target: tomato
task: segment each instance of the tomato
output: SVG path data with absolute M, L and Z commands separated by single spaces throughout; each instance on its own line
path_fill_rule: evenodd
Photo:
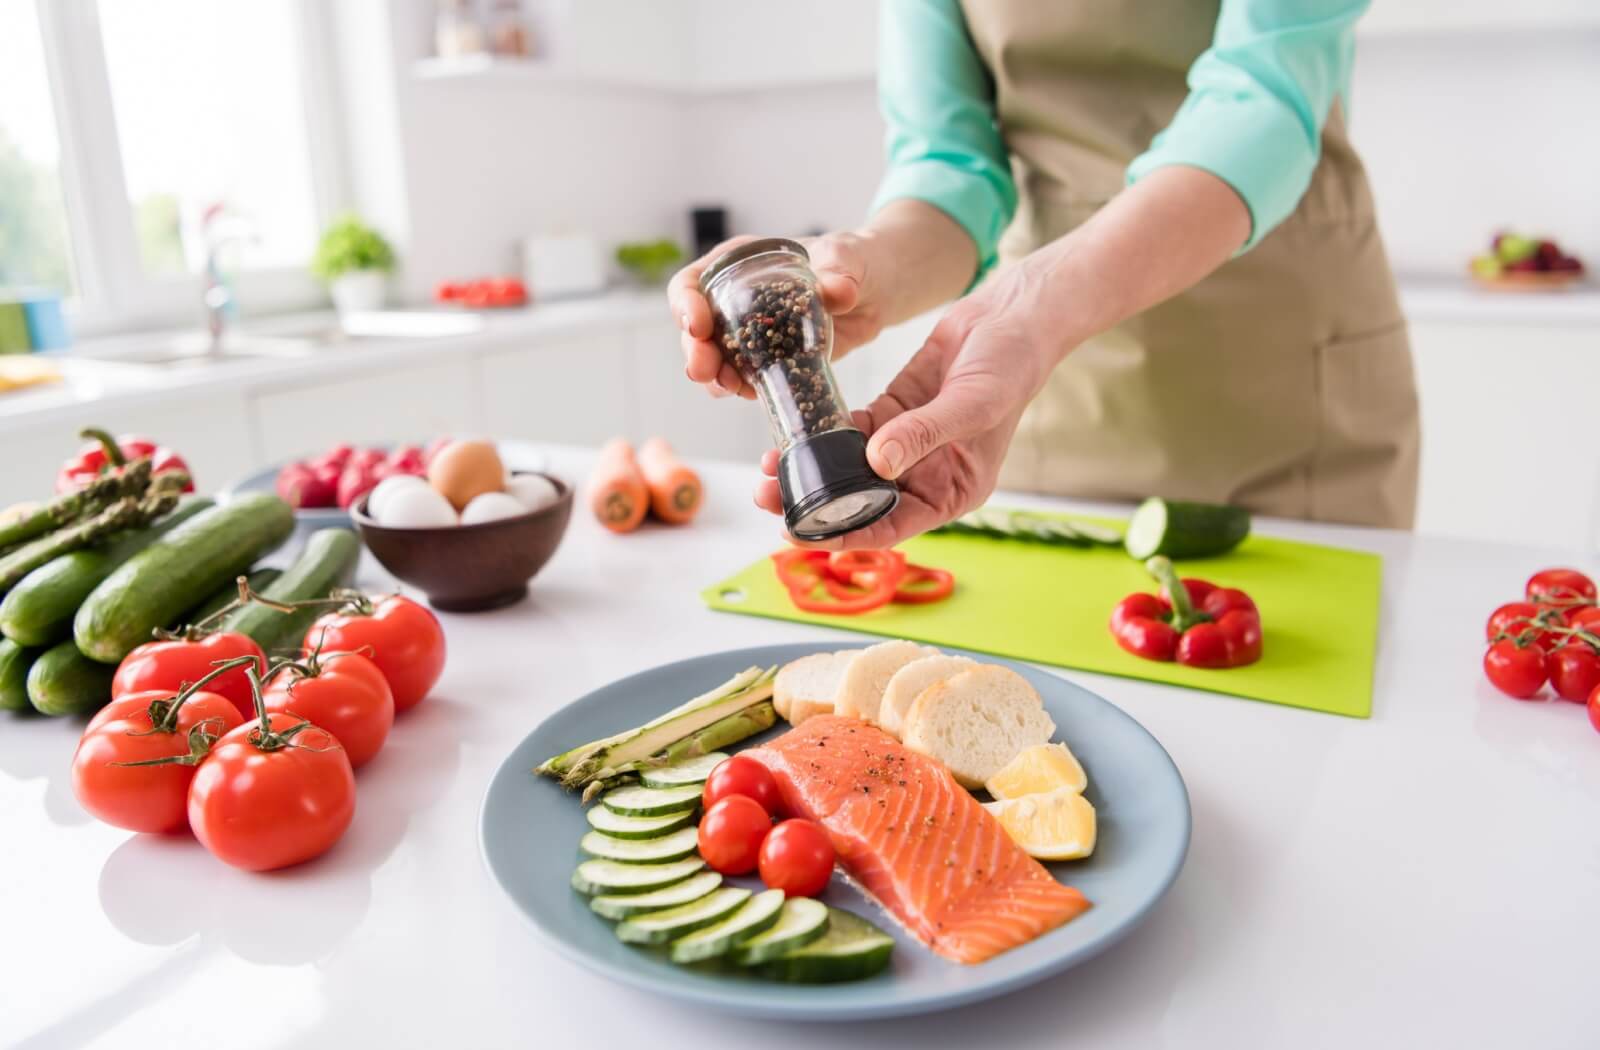
M 394 703 L 389 685 L 375 664 L 360 653 L 324 653 L 302 666 L 289 666 L 276 677 L 262 697 L 268 711 L 294 715 L 330 733 L 342 745 L 353 768 L 360 768 L 379 752 L 394 722 Z
M 1508 638 L 1492 644 L 1485 653 L 1483 664 L 1487 677 L 1503 693 L 1519 699 L 1531 699 L 1538 693 L 1546 679 L 1544 652 L 1536 645 L 1521 646 Z
M 222 738 L 196 771 L 188 793 L 188 821 L 202 845 L 221 861 L 244 870 L 265 871 L 296 864 L 323 854 L 343 836 L 355 813 L 355 780 L 345 749 L 330 734 L 296 717 L 281 713 L 268 715 L 270 733 L 257 721 L 241 725 Z
M 814 897 L 823 892 L 830 881 L 835 860 L 835 850 L 826 832 L 814 822 L 801 819 L 790 819 L 777 824 L 766 836 L 760 848 L 758 862 L 760 877 L 769 888 L 782 889 L 787 897 Z
M 1580 628 L 1600 637 L 1600 607 L 1592 606 L 1587 606 L 1568 610 L 1565 614 L 1566 625 L 1575 628 Z
M 113 826 L 139 832 L 158 833 L 181 831 L 187 827 L 187 797 L 198 764 L 215 741 L 241 724 L 242 719 L 231 700 L 210 691 L 193 690 L 180 698 L 169 691 L 155 690 L 125 694 L 100 710 L 84 732 L 72 760 L 72 788 L 79 803 L 90 815 Z M 127 766 L 156 759 L 177 759 L 167 764 Z
M 265 674 L 265 655 L 257 643 L 246 635 L 235 632 L 216 632 L 195 640 L 177 639 L 147 642 L 137 647 L 123 659 L 114 676 L 111 691 L 113 699 L 135 692 L 158 690 L 174 693 L 208 675 L 218 662 L 248 656 L 254 658 L 257 674 Z M 208 691 L 224 696 L 233 703 L 242 719 L 252 719 L 255 713 L 249 682 L 244 672 L 247 665 L 242 665 L 209 682 Z
M 440 677 L 445 664 L 446 644 L 443 628 L 432 612 L 416 602 L 399 595 L 391 595 L 361 609 L 332 612 L 317 619 L 304 638 L 304 650 L 309 653 L 319 648 L 323 650 L 366 653 L 390 684 L 395 712 L 407 710 L 425 697 Z
M 769 814 L 776 816 L 782 812 L 782 801 L 778 786 L 770 771 L 761 762 L 747 756 L 736 755 L 718 764 L 712 772 L 703 789 L 702 806 L 707 811 L 721 799 L 732 796 L 748 797 L 757 803 Z
M 757 868 L 763 843 L 771 828 L 771 819 L 767 811 L 753 799 L 742 795 L 733 795 L 721 799 L 706 810 L 699 826 L 697 838 L 699 853 L 711 868 L 726 875 L 746 874 Z
M 1527 582 L 1525 592 L 1528 599 L 1534 601 L 1547 601 L 1578 598 L 1591 600 L 1597 597 L 1596 583 L 1589 577 L 1576 569 L 1554 568 L 1535 573 Z
M 1566 620 L 1561 612 L 1525 600 L 1503 604 L 1492 613 L 1486 625 L 1486 640 L 1493 642 L 1502 634 L 1516 637 L 1538 626 L 1566 626 Z M 1548 652 L 1562 644 L 1562 638 L 1547 631 L 1540 631 L 1530 637 L 1532 641 Z
M 1558 695 L 1564 699 L 1582 704 L 1600 683 L 1600 653 L 1586 643 L 1574 642 L 1557 648 L 1546 657 L 1545 667 L 1550 683 Z
M 1597 687 L 1590 695 L 1587 702 L 1587 710 L 1591 725 L 1600 733 L 1600 687 Z

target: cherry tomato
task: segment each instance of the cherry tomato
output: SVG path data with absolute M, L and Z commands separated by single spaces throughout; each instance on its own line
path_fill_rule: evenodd
M 1567 625 L 1574 628 L 1580 628 L 1600 637 L 1600 607 L 1592 606 L 1587 606 L 1569 610 L 1564 614 Z
M 294 715 L 330 733 L 344 747 L 352 767 L 358 769 L 373 758 L 381 748 L 394 722 L 394 702 L 388 683 L 374 663 L 359 653 L 323 653 L 307 666 L 308 674 L 293 666 L 279 673 L 262 697 L 268 711 Z
M 801 819 L 790 819 L 777 824 L 767 835 L 760 848 L 758 865 L 761 879 L 769 888 L 782 889 L 787 897 L 815 897 L 824 891 L 830 881 L 835 860 L 835 850 L 826 832 L 814 822 Z
M 1536 645 L 1519 646 L 1514 640 L 1506 639 L 1492 644 L 1485 653 L 1483 664 L 1487 677 L 1503 693 L 1519 699 L 1531 699 L 1538 693 L 1547 678 L 1543 651 Z
M 436 683 L 445 665 L 446 641 L 441 625 L 432 612 L 416 602 L 397 594 L 377 600 L 370 612 L 340 611 L 327 614 L 315 621 L 304 639 L 304 649 L 308 654 L 320 646 L 324 651 L 365 652 L 388 680 L 396 713 L 408 709 L 423 699 Z
M 1527 581 L 1525 592 L 1528 599 L 1534 601 L 1547 601 L 1576 598 L 1593 599 L 1598 595 L 1595 582 L 1585 574 L 1576 570 L 1563 568 L 1552 568 L 1536 573 Z
M 1553 688 L 1561 698 L 1577 703 L 1583 703 L 1600 683 L 1600 653 L 1586 643 L 1577 642 L 1562 646 L 1549 653 L 1545 662 L 1546 673 Z
M 183 639 L 147 642 L 133 649 L 119 665 L 112 682 L 111 695 L 115 698 L 131 693 L 158 690 L 175 693 L 210 673 L 218 662 L 245 656 L 254 657 L 257 674 L 265 674 L 265 656 L 259 645 L 247 635 L 234 632 L 217 632 L 192 641 Z M 209 682 L 208 691 L 224 696 L 233 703 L 242 719 L 249 720 L 255 716 L 250 686 L 242 665 Z
M 214 856 L 232 866 L 256 872 L 280 868 L 311 859 L 329 850 L 347 830 L 355 810 L 355 778 L 346 752 L 331 735 L 297 717 L 269 713 L 270 735 L 264 733 L 258 720 L 238 726 L 219 741 L 196 772 L 188 793 L 188 820 L 198 839 Z
M 708 811 L 721 799 L 732 796 L 748 797 L 760 805 L 764 811 L 773 816 L 781 815 L 782 801 L 778 786 L 770 771 L 757 760 L 741 755 L 736 755 L 718 764 L 707 779 L 702 796 L 702 807 Z
M 158 833 L 180 831 L 188 827 L 187 797 L 200 758 L 213 742 L 241 724 L 241 717 L 230 699 L 202 689 L 188 694 L 174 712 L 175 694 L 160 689 L 126 694 L 100 709 L 80 740 L 72 762 L 73 791 L 80 805 L 95 818 L 113 826 L 139 832 Z M 188 757 L 193 761 L 133 767 L 124 763 Z
M 1600 687 L 1597 687 L 1590 695 L 1587 702 L 1587 710 L 1591 725 L 1600 733 Z
M 754 799 L 741 795 L 732 795 L 722 799 L 707 809 L 700 823 L 697 837 L 699 853 L 711 868 L 726 875 L 746 874 L 757 868 L 763 842 L 771 829 L 771 817 Z
M 1486 639 L 1492 642 L 1501 634 L 1518 636 L 1537 626 L 1565 626 L 1567 622 L 1561 612 L 1525 600 L 1503 604 L 1492 613 L 1486 625 Z M 1541 631 L 1531 637 L 1533 641 L 1548 652 L 1563 643 L 1562 637 L 1545 631 Z

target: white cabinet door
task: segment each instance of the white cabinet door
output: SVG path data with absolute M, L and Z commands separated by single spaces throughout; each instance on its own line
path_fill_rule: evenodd
M 634 326 L 629 332 L 633 417 L 627 432 L 636 442 L 655 435 L 665 437 L 682 456 L 754 462 L 771 443 L 766 416 L 759 403 L 736 398 L 714 398 L 686 378 L 677 328 L 669 321 Z
M 482 422 L 475 428 L 498 438 L 594 445 L 629 431 L 632 380 L 629 376 L 625 329 L 618 327 L 553 338 L 525 348 L 489 353 L 481 358 L 483 406 Z
M 395 369 L 298 388 L 260 391 L 254 397 L 255 416 L 265 464 L 277 463 L 316 453 L 335 443 L 368 444 L 399 442 L 425 443 L 435 437 L 450 434 L 479 434 L 485 431 L 478 402 L 476 367 L 473 357 L 463 352 L 433 364 L 401 365 Z

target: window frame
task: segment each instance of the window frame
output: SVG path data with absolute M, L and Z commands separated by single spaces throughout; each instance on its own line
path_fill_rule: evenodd
M 77 292 L 64 306 L 76 337 L 92 337 L 153 328 L 188 328 L 203 323 L 202 278 L 198 275 L 153 276 L 145 272 L 140 255 L 132 206 L 128 199 L 120 140 L 96 0 L 35 0 L 56 120 L 62 185 Z M 321 228 L 350 201 L 337 92 L 334 28 L 328 6 L 316 0 L 292 0 L 301 76 L 300 105 L 310 161 L 315 220 Z M 242 317 L 325 308 L 327 294 L 302 265 L 241 269 L 230 275 Z

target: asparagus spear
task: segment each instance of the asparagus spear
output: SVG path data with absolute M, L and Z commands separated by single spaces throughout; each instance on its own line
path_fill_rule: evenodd
M 0 528 L 0 548 L 5 547 L 49 533 L 85 516 L 96 514 L 117 500 L 142 494 L 151 483 L 151 462 L 147 457 L 131 462 L 124 468 L 95 479 L 82 489 L 62 495 L 22 518 Z
M 101 542 L 123 530 L 147 525 L 175 507 L 187 482 L 187 475 L 176 471 L 163 473 L 150 482 L 144 496 L 128 495 L 116 500 L 93 515 L 31 541 L 0 557 L 0 595 L 6 593 L 31 571 L 66 553 Z
M 602 769 L 585 789 L 582 800 L 586 803 L 603 792 L 633 779 L 639 770 L 672 765 L 721 750 L 770 728 L 777 720 L 775 708 L 769 699 L 729 715 L 671 744 L 647 759 L 629 763 L 626 770 Z

